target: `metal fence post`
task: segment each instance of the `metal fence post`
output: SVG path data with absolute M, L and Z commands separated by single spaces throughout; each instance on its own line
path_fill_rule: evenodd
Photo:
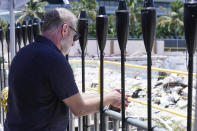
M 4 90 L 2 89 L 5 88 L 5 82 L 6 84 L 5 80 L 6 80 L 5 76 L 5 72 L 4 59 L 4 49 L 3 42 L 4 40 L 3 29 L 4 28 L 0 27 L 0 40 L 1 42 L 2 54 L 1 53 L 2 57 L 0 60 L 1 61 L 0 64 L 0 71 L 1 69 L 0 74 L 1 86 L 1 90 L 0 91 Z M 1 121 L 4 125 L 4 110 L 1 106 Z M 2 64 L 3 66 L 3 72 L 2 69 Z
M 68 122 L 69 126 L 69 131 L 75 131 L 75 126 L 74 117 L 71 111 L 69 111 L 69 124 Z
M 103 63 L 104 65 L 103 58 L 104 57 L 103 54 L 106 43 L 106 40 L 108 28 L 108 16 L 106 15 L 105 8 L 106 7 L 102 6 L 99 8 L 99 12 L 96 18 L 96 36 L 98 43 L 100 51 L 100 131 L 104 131 L 105 128 L 103 127 L 105 126 L 104 119 L 103 102 L 104 86 L 104 81 L 103 81 L 104 79 L 103 72 L 104 74 Z
M 113 119 L 113 131 L 118 131 L 119 127 L 119 120 Z
M 119 45 L 121 52 L 121 89 L 122 107 L 122 131 L 126 131 L 126 127 L 125 112 L 125 53 L 126 45 L 128 37 L 129 25 L 129 11 L 127 9 L 126 1 L 124 0 L 120 0 L 118 10 L 116 12 L 116 26 L 117 34 Z
M 17 40 L 16 43 L 18 43 L 19 51 L 21 48 L 22 33 L 21 24 L 19 23 L 17 23 L 16 28 L 16 36 Z M 16 51 L 17 53 L 17 48 L 15 49 Z
M 144 7 L 141 11 L 142 23 L 142 28 L 144 43 L 146 49 L 147 55 L 147 76 L 148 76 L 147 80 L 148 96 L 147 94 L 148 111 L 148 130 L 151 131 L 152 131 L 152 113 L 151 96 L 151 64 L 152 66 L 151 54 L 154 40 L 156 27 L 156 9 L 154 8 L 154 4 L 153 0 L 145 0 L 144 3 Z
M 36 18 L 34 18 L 33 21 L 33 26 L 32 24 L 33 28 L 33 37 L 35 41 L 36 36 L 40 34 L 40 28 L 38 23 L 38 19 Z
M 105 127 L 105 131 L 108 131 L 109 127 L 109 122 L 108 124 L 109 120 L 109 116 L 104 115 L 106 116 L 104 116 Z
M 10 66 L 10 31 L 9 24 L 6 29 L 6 33 L 5 31 L 6 37 L 7 48 L 8 56 L 8 66 Z
M 2 90 L 4 86 L 3 87 L 3 82 L 1 81 L 5 80 L 2 78 L 2 65 L 1 67 L 3 60 L 1 59 L 4 59 L 3 54 L 2 57 L 0 60 L 0 67 L 1 73 L 0 71 L 0 76 L 1 80 L 0 78 L 1 82 L 1 88 L 0 90 Z M 0 25 L 0 39 L 2 50 L 3 52 L 3 42 L 4 38 L 3 33 L 3 29 Z
M 87 15 L 85 11 L 81 11 L 80 15 L 80 19 L 78 21 L 78 31 L 80 35 L 80 36 L 79 40 L 82 53 L 81 60 L 82 58 L 82 92 L 85 92 L 85 50 L 87 42 L 88 36 L 88 20 Z M 87 120 L 88 119 L 87 116 L 83 116 L 83 131 L 86 131 L 88 129 Z
M 94 116 L 94 131 L 99 131 L 99 113 L 95 113 Z
M 184 5 L 184 25 L 185 35 L 187 50 L 189 55 L 188 72 L 188 100 L 187 117 L 187 131 L 191 131 L 192 129 L 192 97 L 193 79 L 193 56 L 195 52 L 197 39 L 197 1 L 195 0 L 186 0 L 186 2 Z
M 26 21 L 23 21 L 22 25 L 21 29 L 22 27 L 22 33 L 23 43 L 25 47 L 27 43 L 27 25 Z
M 82 128 L 83 130 L 82 126 L 83 128 L 82 117 L 78 117 L 78 131 L 83 131 Z
M 33 41 L 33 33 L 32 20 L 29 20 L 27 28 L 27 34 L 29 43 L 32 43 Z

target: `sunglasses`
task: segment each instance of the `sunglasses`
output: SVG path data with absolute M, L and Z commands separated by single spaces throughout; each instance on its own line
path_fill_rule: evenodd
M 73 38 L 73 41 L 75 41 L 79 40 L 80 35 L 79 34 L 75 29 L 70 26 L 69 27 L 70 29 L 75 32 L 75 34 Z

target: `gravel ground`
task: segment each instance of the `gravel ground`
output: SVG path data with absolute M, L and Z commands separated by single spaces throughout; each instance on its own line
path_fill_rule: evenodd
M 153 72 L 152 87 L 152 104 L 161 107 L 165 110 L 166 109 L 176 113 L 179 113 L 185 115 L 187 114 L 187 80 L 187 76 L 173 74 L 169 74 L 163 79 L 158 81 L 158 72 Z M 125 68 L 125 86 L 126 92 L 132 95 L 132 99 L 139 100 L 146 103 L 147 99 L 146 91 L 147 85 L 146 74 L 146 70 L 141 71 L 141 70 L 129 68 Z M 153 108 L 152 109 L 152 115 L 154 122 L 154 124 L 159 126 L 168 130 L 178 131 L 182 131 L 186 130 L 186 118 L 179 116 L 175 114 Z M 110 90 L 116 88 L 121 88 L 121 77 L 120 66 L 116 66 L 105 64 L 104 67 L 104 90 Z M 86 64 L 85 73 L 86 87 L 94 88 L 98 88 L 98 84 L 99 72 L 97 64 Z M 145 105 L 134 102 L 132 102 L 129 106 L 126 111 L 127 115 L 142 120 L 147 120 L 147 108 Z M 75 76 L 76 81 L 79 87 L 81 87 L 81 81 L 82 83 L 81 74 L 81 64 L 72 64 L 72 66 Z M 165 61 L 157 60 L 153 66 L 159 67 L 163 67 L 164 62 L 168 67 L 173 67 L 177 65 L 171 65 L 168 61 L 174 61 L 180 58 L 169 58 Z M 193 90 L 193 103 L 195 99 L 195 87 Z M 185 64 L 183 63 L 178 69 L 184 68 Z M 170 84 L 175 83 L 175 85 L 166 86 L 166 84 Z M 127 62 L 130 63 L 135 63 L 133 62 Z M 186 87 L 183 87 L 184 84 Z M 156 84 L 160 83 L 160 85 Z M 194 83 L 195 85 L 195 80 Z M 194 107 L 194 103 L 193 106 Z

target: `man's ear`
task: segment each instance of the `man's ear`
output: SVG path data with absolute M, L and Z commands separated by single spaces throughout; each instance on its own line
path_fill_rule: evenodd
M 68 35 L 69 30 L 69 26 L 67 24 L 63 24 L 61 32 L 63 38 L 67 35 Z

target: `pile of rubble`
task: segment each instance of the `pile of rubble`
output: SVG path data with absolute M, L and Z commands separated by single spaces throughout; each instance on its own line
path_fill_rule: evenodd
M 176 112 L 185 115 L 187 114 L 187 103 L 188 89 L 187 84 L 188 80 L 187 76 L 174 74 L 159 73 L 160 77 L 156 79 L 152 79 L 152 104 L 161 108 L 173 111 L 172 113 L 166 112 L 158 109 L 152 108 L 153 115 L 152 113 L 153 117 L 158 119 L 166 123 L 163 125 L 171 125 L 170 123 L 174 123 L 172 125 L 176 125 L 176 121 L 180 129 L 186 129 L 186 118 L 176 115 Z M 125 80 L 125 85 L 126 93 L 130 93 L 132 98 L 143 102 L 147 102 L 147 80 L 143 79 L 139 76 L 129 77 L 129 75 L 126 75 Z M 120 70 L 116 70 L 108 68 L 104 68 L 104 90 L 110 90 L 116 88 L 121 88 L 121 79 Z M 126 111 L 127 115 L 141 119 L 147 120 L 147 106 L 132 101 Z M 86 67 L 86 72 L 85 76 L 86 82 L 86 87 L 94 88 L 98 88 L 99 82 L 98 84 L 99 78 L 98 69 L 96 65 L 90 67 Z M 81 68 L 75 67 L 74 72 L 76 81 L 79 87 L 81 87 Z M 196 90 L 196 85 L 194 80 L 193 83 L 193 112 L 194 110 L 194 105 Z

